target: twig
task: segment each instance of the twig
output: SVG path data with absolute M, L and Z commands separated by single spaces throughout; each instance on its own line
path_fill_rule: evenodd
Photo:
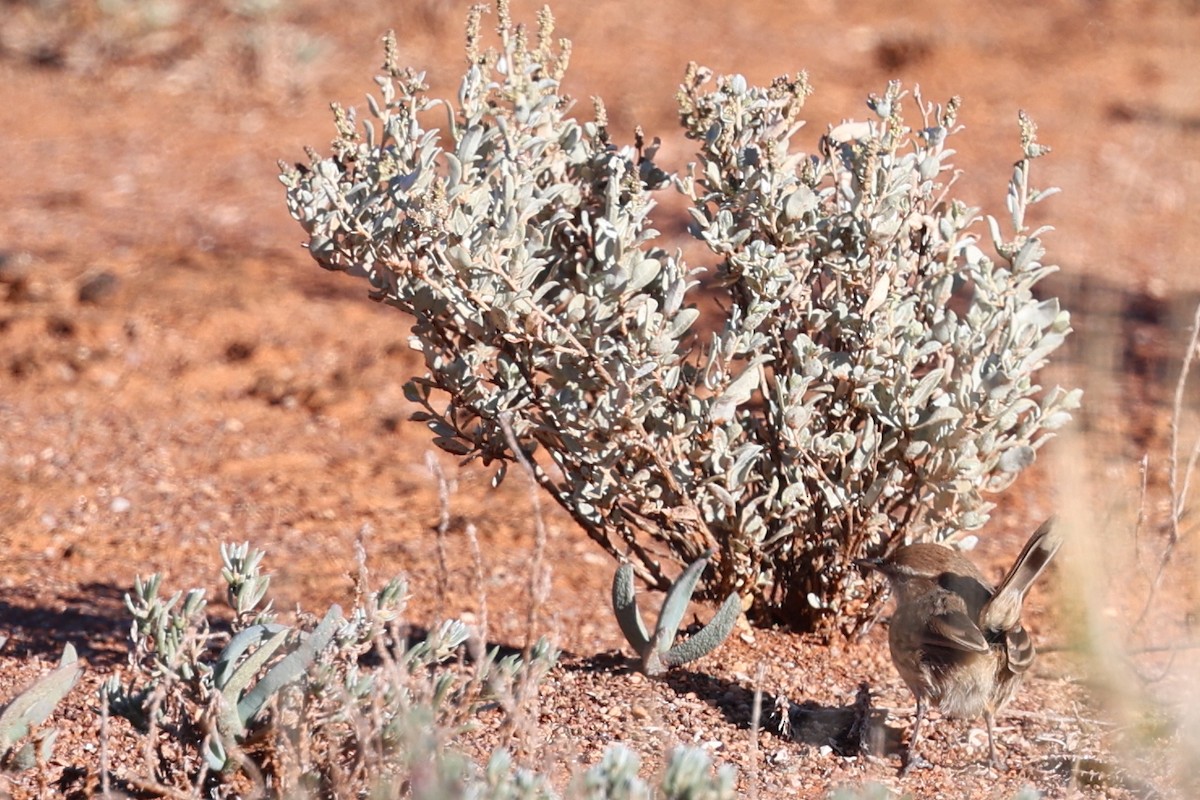
M 749 769 L 747 778 L 749 789 L 748 797 L 752 800 L 758 800 L 758 783 L 759 753 L 758 740 L 761 721 L 762 686 L 766 672 L 766 663 L 760 659 L 756 668 L 750 732 L 749 753 Z
M 1114 728 L 1118 727 L 1117 723 L 1111 721 L 1087 718 L 1078 715 L 1068 716 L 1040 711 L 1028 711 L 1010 707 L 1006 707 L 1003 712 L 1003 716 L 1007 716 L 1059 724 L 1075 722 L 1086 723 L 1098 726 Z M 883 712 L 889 716 L 898 716 L 911 713 L 911 706 L 903 708 L 873 705 L 871 710 Z
M 1139 463 L 1140 479 L 1140 486 L 1138 512 L 1133 533 L 1134 557 L 1138 567 L 1139 573 L 1143 573 L 1141 562 L 1140 545 L 1140 537 L 1146 520 L 1147 490 L 1149 455 L 1144 453 Z
M 465 530 L 471 553 L 476 586 L 479 611 L 478 636 L 480 643 L 480 655 L 487 647 L 489 625 L 487 596 L 482 553 L 478 538 L 476 527 L 473 523 L 468 523 Z
M 466 534 L 470 546 L 474 570 L 474 578 L 478 595 L 479 613 L 479 622 L 477 635 L 467 643 L 475 664 L 469 682 L 469 691 L 472 696 L 478 693 L 485 677 L 482 665 L 486 663 L 488 647 L 488 632 L 489 624 L 486 587 L 484 581 L 483 560 L 476 529 L 473 523 L 467 523 Z
M 450 525 L 449 483 L 435 455 L 431 452 L 426 452 L 426 467 L 434 477 L 438 484 L 439 516 L 436 532 L 436 550 L 438 567 L 436 581 L 437 613 L 443 616 L 446 612 L 449 581 L 449 573 L 447 562 L 446 536 Z
M 1171 495 L 1171 508 L 1170 525 L 1167 542 L 1162 551 L 1155 576 L 1148 591 L 1145 603 L 1132 628 L 1139 628 L 1149 612 L 1163 579 L 1168 564 L 1180 537 L 1179 524 L 1185 508 L 1186 496 L 1200 448 L 1200 442 L 1193 448 L 1182 476 L 1182 486 L 1180 486 L 1179 453 L 1180 427 L 1187 379 L 1200 342 L 1200 305 L 1198 305 L 1193 321 L 1192 332 L 1176 386 L 1171 423 L 1168 481 Z
M 153 775 L 157 764 L 162 764 L 161 752 L 156 753 L 155 746 L 159 739 L 159 726 L 158 721 L 162 706 L 170 692 L 169 685 L 178 682 L 173 673 L 169 672 L 164 675 L 163 680 L 152 690 L 147 716 L 147 732 L 143 739 L 142 754 L 145 768 Z
M 1200 305 L 1198 305 L 1193 322 L 1192 334 L 1176 388 L 1173 410 L 1171 433 L 1171 469 L 1173 500 L 1172 511 L 1172 546 L 1178 539 L 1178 522 L 1184 513 L 1191 480 L 1200 450 L 1200 441 L 1196 442 L 1193 446 L 1182 476 L 1183 484 L 1177 493 L 1175 484 L 1178 471 L 1178 459 L 1179 429 L 1187 377 L 1192 363 L 1196 357 L 1197 346 L 1200 342 Z
M 1076 714 L 1071 716 L 1050 713 L 1043 711 L 1028 711 L 1009 707 L 1004 710 L 1003 715 L 1043 722 L 1060 724 L 1067 723 L 1084 723 L 1101 727 L 1117 728 L 1118 724 L 1109 720 L 1093 719 Z
M 149 792 L 162 797 L 174 798 L 172 800 L 193 800 L 192 796 L 179 790 L 150 778 L 145 778 L 134 775 L 125 775 L 121 780 L 144 792 Z
M 356 533 L 354 549 L 357 568 L 354 577 L 354 601 L 355 607 L 361 607 L 365 608 L 370 605 L 369 570 L 367 564 L 367 539 L 373 531 L 370 523 L 363 523 Z
M 527 703 L 537 706 L 538 700 L 536 685 L 538 677 L 530 667 L 533 647 L 535 642 L 534 635 L 541 609 L 548 598 L 550 583 L 549 570 L 545 563 L 545 553 L 547 542 L 547 531 L 540 501 L 539 484 L 533 467 L 520 445 L 510 423 L 509 415 L 506 411 L 498 416 L 510 450 L 529 478 L 529 493 L 534 519 L 535 539 L 530 570 L 529 593 L 530 599 L 522 657 L 525 666 L 519 685 L 515 687 L 515 694 L 511 718 L 510 737 L 522 730 L 526 721 L 532 718 L 531 709 L 526 707 Z
M 1159 644 L 1149 645 L 1133 648 L 1128 648 L 1123 651 L 1123 655 L 1138 655 L 1171 652 L 1179 652 L 1196 649 L 1200 649 L 1200 642 L 1185 641 L 1181 643 Z M 1085 652 L 1089 649 L 1085 646 L 1056 644 L 1037 647 L 1039 653 L 1068 652 Z
M 1159 645 L 1153 645 L 1127 650 L 1125 654 L 1132 655 L 1167 652 L 1180 652 L 1200 648 L 1200 642 L 1184 642 L 1182 643 Z
M 109 737 L 110 733 L 109 726 L 109 695 L 107 691 L 99 691 L 100 699 L 99 757 L 101 796 L 107 800 L 111 797 L 111 791 L 109 769 Z

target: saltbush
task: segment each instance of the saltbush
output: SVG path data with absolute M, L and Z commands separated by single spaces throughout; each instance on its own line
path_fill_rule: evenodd
M 1007 191 L 1009 233 L 953 195 L 950 139 L 958 130 L 959 100 L 933 106 L 894 83 L 867 101 L 872 119 L 830 126 L 807 151 L 800 146 L 801 112 L 811 87 L 803 74 L 782 77 L 765 88 L 690 65 L 677 100 L 684 132 L 697 145 L 696 162 L 685 175 L 671 175 L 655 163 L 659 142 L 614 143 L 599 99 L 591 120 L 579 120 L 561 87 L 570 45 L 553 39 L 551 12 L 543 10 L 533 39 L 498 2 L 498 49 L 482 48 L 480 8 L 468 19 L 467 70 L 452 101 L 429 97 L 422 74 L 397 66 L 395 37 L 388 36 L 379 98 L 369 97 L 367 118 L 335 105 L 337 137 L 327 158 L 310 150 L 308 164 L 281 167 L 289 205 L 319 266 L 367 278 L 373 297 L 411 315 L 411 345 L 423 355 L 426 371 L 405 386 L 441 449 L 494 467 L 497 483 L 515 457 L 507 430 L 533 465 L 538 481 L 595 542 L 658 590 L 669 587 L 674 569 L 661 556 L 688 564 L 712 548 L 715 567 L 704 588 L 711 598 L 737 591 L 752 611 L 780 613 L 801 629 L 850 626 L 870 613 L 853 560 L 895 539 L 938 540 L 985 525 L 992 505 L 986 496 L 1006 488 L 1078 404 L 1079 391 L 1040 388 L 1033 378 L 1070 331 L 1069 314 L 1032 291 L 1055 267 L 1043 263 L 1042 229 L 1029 229 L 1026 210 L 1047 195 L 1030 184 L 1031 162 L 1045 152 L 1028 117 L 1020 115 L 1021 151 Z M 674 188 L 691 200 L 691 229 L 714 255 L 703 289 L 699 269 L 656 244 L 653 192 Z M 707 292 L 719 295 L 710 314 L 702 313 Z

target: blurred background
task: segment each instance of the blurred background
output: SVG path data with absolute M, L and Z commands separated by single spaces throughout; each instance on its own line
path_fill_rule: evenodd
M 676 131 L 673 96 L 688 60 L 763 83 L 780 74 L 807 69 L 816 91 L 808 106 L 813 143 L 829 123 L 864 115 L 863 98 L 895 78 L 920 86 L 927 101 L 963 96 L 961 155 L 964 192 L 999 211 L 1008 166 L 1016 157 L 1016 110 L 1027 109 L 1056 153 L 1039 165 L 1041 182 L 1067 190 L 1044 211 L 1060 232 L 1049 244 L 1073 282 L 1102 281 L 1164 295 L 1200 287 L 1186 256 L 1200 243 L 1189 211 L 1196 207 L 1200 16 L 1190 0 L 922 3 L 904 10 L 885 2 L 580 2 L 554 5 L 559 33 L 575 46 L 566 84 L 587 116 L 592 94 L 605 98 L 615 134 L 639 125 L 665 140 L 668 161 L 681 168 L 688 156 Z M 443 0 L 395 2 L 284 0 L 4 0 L 0 32 L 0 67 L 4 75 L 1 142 L 9 164 L 2 178 L 8 209 L 1 229 L 6 249 L 46 253 L 87 232 L 94 253 L 135 246 L 294 250 L 295 239 L 272 178 L 275 158 L 299 159 L 303 144 L 320 145 L 331 133 L 326 103 L 360 104 L 381 61 L 380 35 L 395 28 L 402 62 L 426 71 L 433 94 L 452 92 L 461 73 L 465 3 Z M 513 14 L 532 23 L 539 4 L 516 1 Z

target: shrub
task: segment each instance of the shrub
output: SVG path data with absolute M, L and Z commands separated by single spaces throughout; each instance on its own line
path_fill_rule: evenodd
M 439 448 L 495 466 L 497 483 L 514 457 L 503 429 L 510 424 L 541 485 L 613 557 L 628 557 L 648 584 L 666 591 L 673 571 L 659 560 L 663 547 L 683 565 L 714 549 L 716 567 L 705 596 L 739 592 L 754 612 L 782 612 L 796 627 L 829 630 L 869 614 L 853 560 L 895 538 L 936 539 L 984 525 L 992 505 L 983 496 L 1006 488 L 1079 401 L 1078 391 L 1041 390 L 1032 377 L 1069 333 L 1069 316 L 1054 300 L 1036 300 L 1032 287 L 1056 268 L 1042 264 L 1042 231 L 1026 226 L 1026 208 L 1051 193 L 1030 186 L 1030 162 L 1045 151 L 1021 115 L 1022 154 L 1009 185 L 1010 235 L 988 216 L 989 257 L 974 231 L 980 215 L 949 193 L 958 99 L 937 108 L 913 93 L 914 121 L 901 116 L 907 96 L 895 82 L 868 103 L 875 120 L 832 126 L 810 154 L 793 146 L 809 86 L 803 73 L 761 88 L 690 66 L 679 96 L 681 122 L 699 149 L 692 175 L 671 176 L 654 164 L 658 143 L 613 144 L 601 101 L 591 121 L 577 121 L 560 89 L 570 45 L 553 42 L 551 13 L 543 10 L 534 41 L 498 2 L 499 51 L 481 49 L 479 8 L 469 17 L 466 72 L 454 102 L 429 98 L 421 74 L 397 67 L 395 38 L 388 36 L 380 99 L 368 98 L 369 120 L 336 105 L 333 155 L 281 170 L 291 214 L 302 224 L 318 265 L 369 279 L 372 296 L 413 316 L 411 345 L 423 355 L 427 371 L 405 385 Z M 692 229 L 717 258 L 711 289 L 718 291 L 724 319 L 701 326 L 697 270 L 655 244 L 652 192 L 672 185 L 692 200 Z M 445 111 L 443 131 L 426 126 L 436 110 Z

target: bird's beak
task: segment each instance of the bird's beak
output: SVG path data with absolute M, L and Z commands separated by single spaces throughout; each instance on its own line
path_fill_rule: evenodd
M 859 567 L 865 570 L 873 571 L 884 572 L 883 559 L 879 558 L 863 558 L 855 560 L 854 563 Z

